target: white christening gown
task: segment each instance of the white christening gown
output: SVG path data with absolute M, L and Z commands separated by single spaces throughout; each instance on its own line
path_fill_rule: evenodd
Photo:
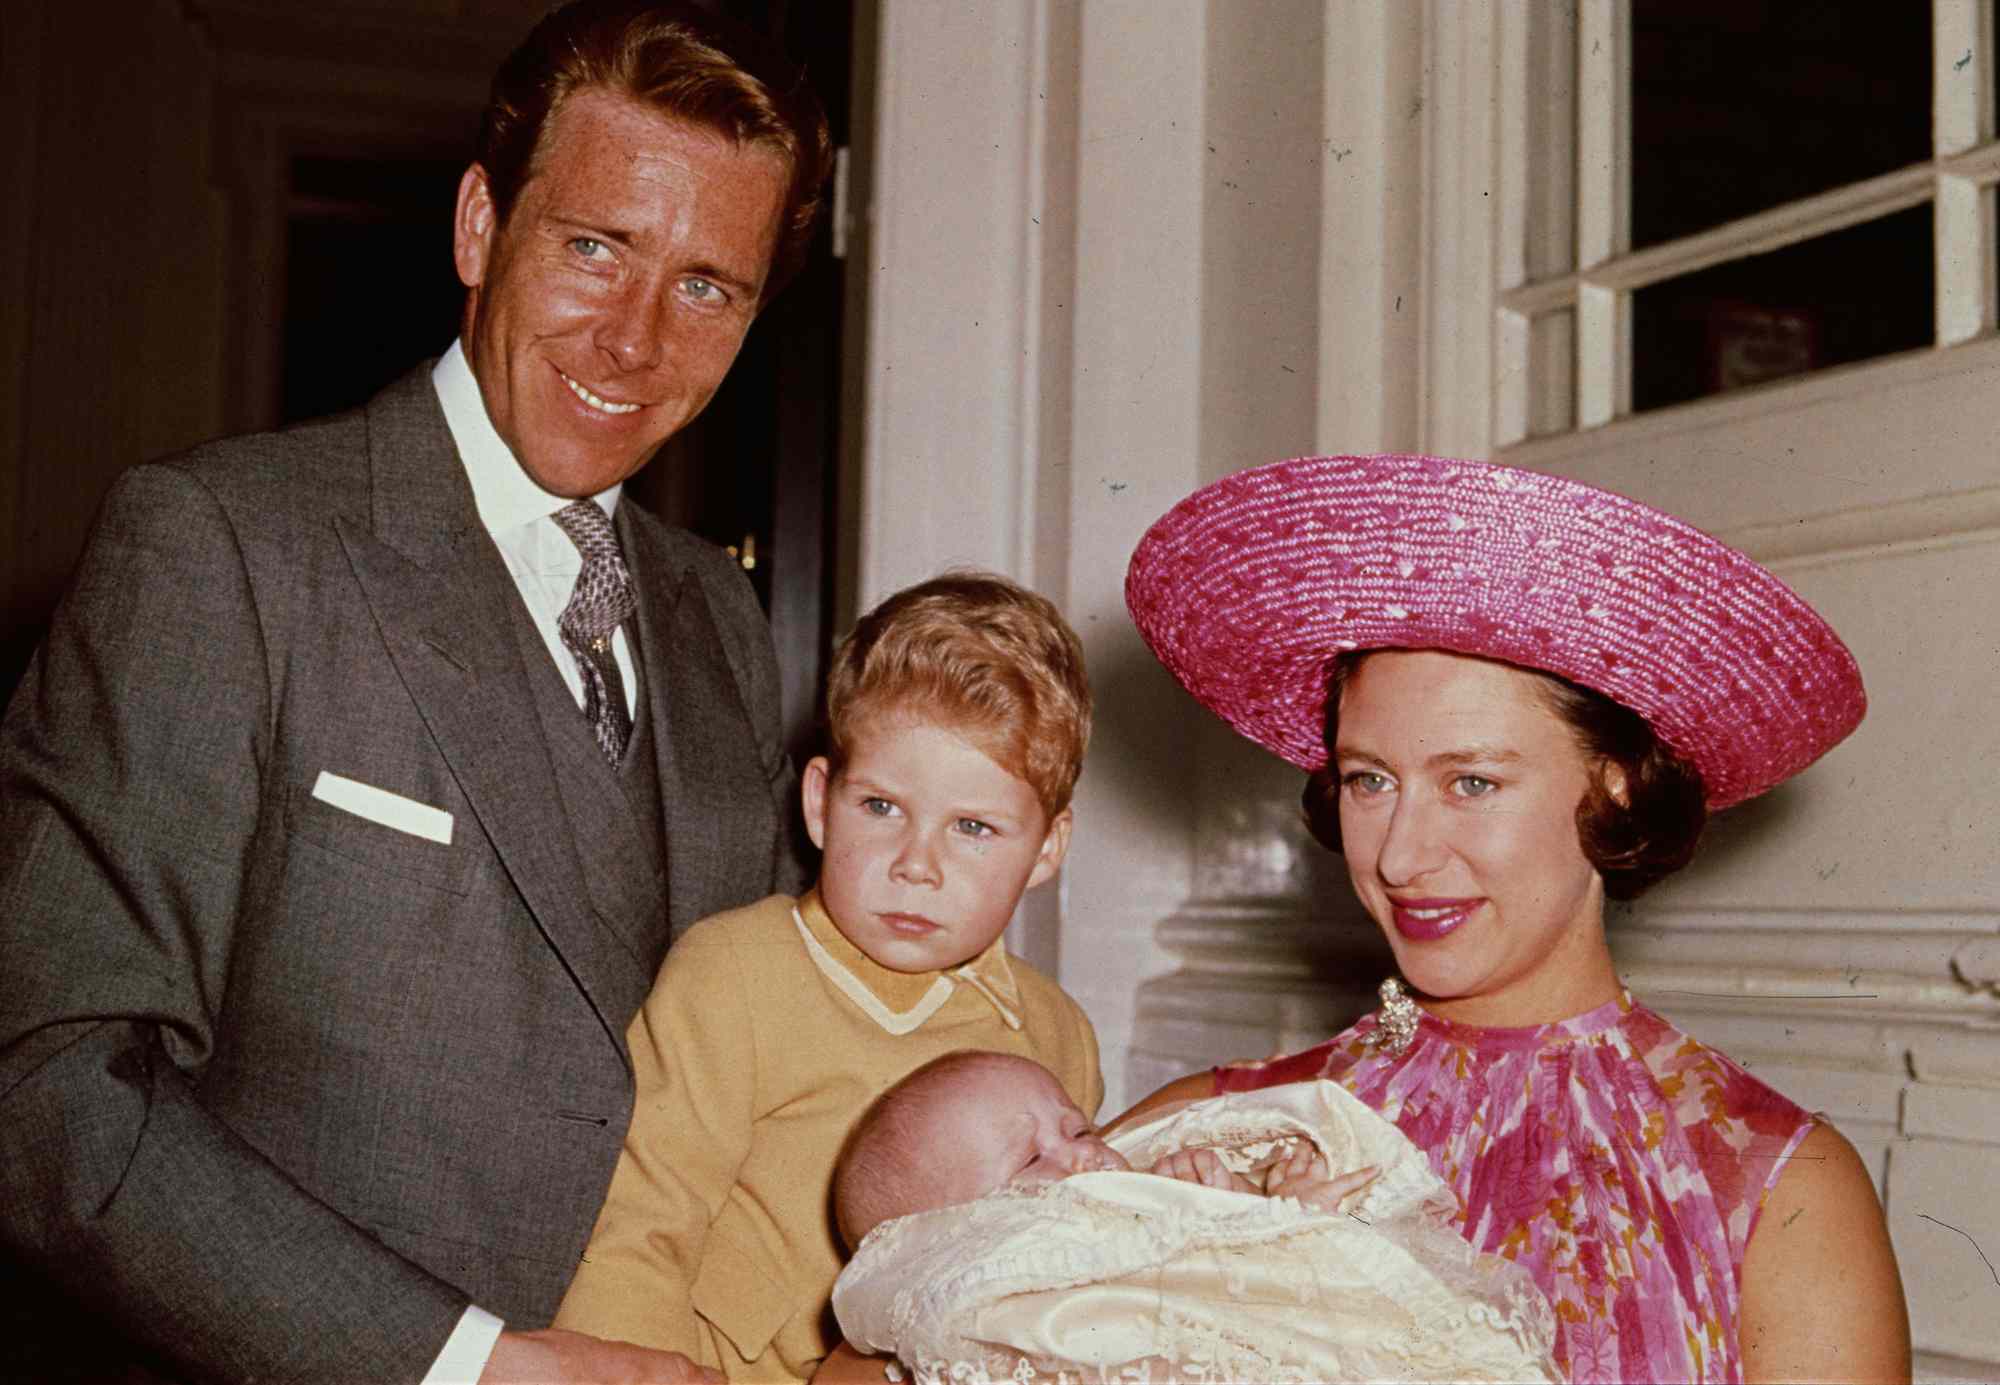
M 1339 1086 L 1316 1080 L 1187 1103 L 1110 1138 L 1136 1169 L 1178 1149 L 1211 1148 L 1240 1173 L 1263 1163 L 1288 1140 L 1311 1140 L 1335 1171 L 1380 1164 L 1382 1174 L 1335 1213 L 1308 1209 L 1294 1200 L 1214 1189 L 1144 1173 L 1093 1172 L 884 1223 L 869 1235 L 835 1285 L 833 1303 L 846 1339 L 858 1349 L 898 1356 L 922 1385 L 995 1381 L 1156 1382 L 1413 1380 L 1556 1381 L 1553 1314 L 1526 1272 L 1498 1256 L 1477 1254 L 1450 1224 L 1454 1198 L 1409 1139 Z

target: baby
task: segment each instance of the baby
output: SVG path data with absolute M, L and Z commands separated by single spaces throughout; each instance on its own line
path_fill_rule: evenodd
M 833 1203 L 840 1232 L 851 1249 L 881 1222 L 976 1200 L 1003 1187 L 1030 1187 L 1094 1170 L 1131 1170 L 1127 1159 L 1107 1142 L 1044 1066 L 1014 1055 L 974 1050 L 948 1054 L 919 1068 L 886 1093 L 856 1130 L 835 1172 Z M 1377 1171 L 1369 1166 L 1333 1178 L 1315 1145 L 1295 1138 L 1274 1149 L 1270 1158 L 1238 1173 L 1210 1148 L 1169 1149 L 1146 1171 L 1212 1187 L 1292 1197 L 1319 1210 L 1337 1210 L 1340 1200 L 1372 1179 Z
M 891 1090 L 856 1131 L 834 1176 L 835 1218 L 856 1254 L 834 1287 L 833 1307 L 853 1348 L 897 1355 L 922 1384 L 993 1380 L 1555 1380 L 1552 1313 L 1523 1270 L 1476 1252 L 1452 1228 L 1453 1196 L 1406 1137 L 1339 1087 L 1322 1081 L 1180 1104 L 1106 1137 L 1097 1134 L 1045 1069 L 1005 1054 L 966 1053 L 934 1061 Z M 1366 1167 L 1333 1177 L 1331 1167 L 1366 1160 Z

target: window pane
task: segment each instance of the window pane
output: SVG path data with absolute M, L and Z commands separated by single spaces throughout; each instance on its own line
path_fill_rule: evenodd
M 1810 371 L 1930 345 L 1934 340 L 1933 215 L 1928 204 L 1793 246 L 1652 285 L 1633 294 L 1633 409 L 1639 412 Z
M 1632 0 L 1632 246 L 1644 247 L 1931 158 L 1931 6 L 1904 0 Z

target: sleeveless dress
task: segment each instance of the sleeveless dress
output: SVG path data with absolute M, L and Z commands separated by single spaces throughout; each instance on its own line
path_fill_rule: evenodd
M 1415 1038 L 1401 1055 L 1370 1044 L 1374 1014 L 1323 1045 L 1293 1056 L 1216 1069 L 1218 1091 L 1241 1091 L 1321 1077 L 1337 1082 L 1404 1131 L 1459 1198 L 1458 1229 L 1474 1247 L 1525 1266 L 1556 1311 L 1556 1361 L 1571 1381 L 1741 1381 L 1738 1323 L 1743 1255 L 1767 1194 L 1814 1123 L 1814 1116 L 1626 994 L 1583 1015 L 1529 1028 L 1477 1028 L 1422 1015 Z

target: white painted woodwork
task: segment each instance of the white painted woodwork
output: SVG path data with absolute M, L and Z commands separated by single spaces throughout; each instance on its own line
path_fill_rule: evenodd
M 879 7 L 876 103 L 864 254 L 869 284 L 860 506 L 868 521 L 856 536 L 859 607 L 952 565 L 1019 573 L 1033 550 L 1032 473 L 1021 462 L 1039 450 L 1037 395 L 1030 390 L 1041 348 L 1044 40 L 1049 7 L 1033 3 L 987 6 L 936 5 L 923 0 L 887 0 Z
M 1990 94 L 1992 77 L 1991 18 L 1987 4 L 1980 0 L 1933 0 L 1933 148 L 1940 157 L 1965 151 L 1991 135 Z

